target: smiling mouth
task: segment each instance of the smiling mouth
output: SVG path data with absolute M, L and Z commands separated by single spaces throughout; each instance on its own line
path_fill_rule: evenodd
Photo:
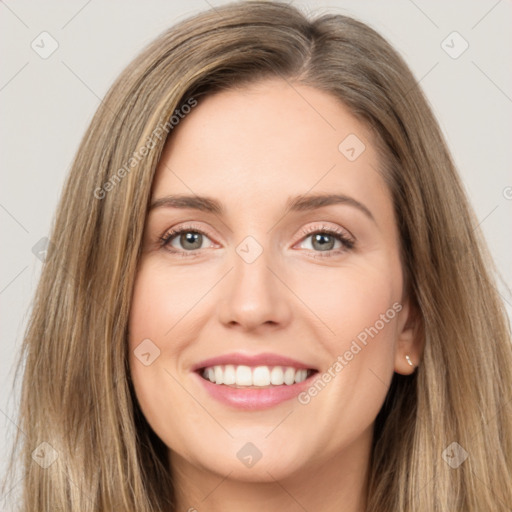
M 214 384 L 235 388 L 254 389 L 271 388 L 281 386 L 291 386 L 303 382 L 318 371 L 314 369 L 302 368 L 298 368 L 287 366 L 262 366 L 232 365 L 217 365 L 200 368 L 196 371 L 202 378 Z

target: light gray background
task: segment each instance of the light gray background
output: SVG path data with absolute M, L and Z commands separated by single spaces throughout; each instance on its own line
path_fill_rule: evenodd
M 12 392 L 13 364 L 20 346 L 41 264 L 31 249 L 42 237 L 47 236 L 63 182 L 81 138 L 102 98 L 114 79 L 142 48 L 166 28 L 190 15 L 227 2 L 221 0 L 139 1 L 19 1 L 0 1 L 0 25 L 2 58 L 0 89 L 2 155 L 0 199 L 2 262 L 0 273 L 1 342 L 0 375 L 0 433 L 2 441 L 0 475 L 4 474 L 4 458 L 16 426 L 14 422 L 19 390 Z M 512 178 L 511 173 L 512 114 L 511 34 L 512 4 L 508 1 L 453 1 L 399 0 L 395 1 L 295 0 L 293 4 L 314 13 L 335 12 L 352 15 L 369 24 L 387 38 L 404 57 L 423 88 L 441 125 L 490 248 L 503 278 L 499 288 L 511 316 L 512 299 L 508 288 L 512 282 L 510 234 L 512 230 Z M 30 46 L 44 30 L 58 42 L 59 48 L 44 60 Z M 462 41 L 449 35 L 456 30 L 470 46 L 456 60 L 447 54 L 441 43 L 453 53 L 462 48 Z M 0 508 L 4 510 L 8 503 L 0 497 Z

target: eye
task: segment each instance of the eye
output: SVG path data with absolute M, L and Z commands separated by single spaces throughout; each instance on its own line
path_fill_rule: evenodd
M 301 247 L 313 251 L 315 257 L 328 257 L 337 255 L 352 249 L 355 244 L 355 239 L 346 231 L 339 228 L 332 228 L 324 226 L 318 227 L 318 226 L 305 229 L 300 244 L 306 244 L 310 247 Z M 201 229 L 192 225 L 188 225 L 167 231 L 160 239 L 160 243 L 162 247 L 174 254 L 185 257 L 192 257 L 197 256 L 204 247 L 205 240 L 211 241 L 207 234 Z
M 355 239 L 347 232 L 339 228 L 331 228 L 323 226 L 321 228 L 315 227 L 306 229 L 305 232 L 307 236 L 301 239 L 301 244 L 305 244 L 309 240 L 308 247 L 304 247 L 315 252 L 315 257 L 328 257 L 337 255 L 352 249 L 355 244 Z
M 183 226 L 176 229 L 172 229 L 168 231 L 160 238 L 161 246 L 173 253 L 175 253 L 181 256 L 197 256 L 196 252 L 204 249 L 203 244 L 206 240 L 210 240 L 206 233 L 202 230 L 194 226 Z

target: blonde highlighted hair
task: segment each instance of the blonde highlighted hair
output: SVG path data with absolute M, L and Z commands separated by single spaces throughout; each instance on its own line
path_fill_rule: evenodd
M 119 76 L 97 111 L 81 143 L 61 197 L 51 237 L 52 244 L 39 283 L 20 358 L 19 371 L 24 364 L 18 433 L 10 464 L 21 467 L 23 482 L 21 511 L 53 512 L 124 511 L 153 512 L 174 510 L 170 469 L 167 465 L 167 448 L 150 428 L 136 402 L 127 361 L 127 328 L 133 286 L 154 173 L 167 137 L 172 137 L 172 128 L 159 132 L 183 106 L 210 94 L 272 76 L 312 86 L 331 93 L 375 134 L 384 175 L 393 196 L 408 292 L 417 307 L 425 349 L 417 371 L 409 378 L 395 374 L 384 405 L 376 420 L 371 460 L 367 511 L 388 512 L 508 511 L 512 505 L 512 349 L 509 323 L 494 283 L 495 271 L 436 120 L 413 75 L 396 51 L 373 29 L 350 17 L 328 13 L 311 20 L 293 6 L 278 2 L 250 1 L 225 5 L 184 20 L 158 37 Z M 443 459 L 443 451 L 454 441 L 468 453 L 467 459 L 455 469 Z M 31 453 L 45 441 L 58 457 L 46 469 L 34 461 Z

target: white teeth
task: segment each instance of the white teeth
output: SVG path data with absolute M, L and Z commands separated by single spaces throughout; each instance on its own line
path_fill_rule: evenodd
M 298 369 L 291 367 L 276 366 L 272 367 L 265 366 L 251 367 L 244 365 L 216 365 L 216 366 L 205 368 L 202 374 L 204 378 L 216 384 L 221 384 L 235 386 L 247 386 L 266 387 L 271 385 L 276 386 L 285 384 L 289 385 L 302 382 L 310 375 L 308 369 Z
M 292 385 L 295 381 L 295 373 L 296 373 L 294 368 L 289 367 L 285 369 L 284 376 L 284 381 L 286 385 Z
M 282 367 L 277 366 L 272 369 L 270 376 L 270 380 L 272 385 L 282 385 L 284 382 L 284 375 Z
M 252 376 L 251 367 L 241 365 L 236 367 L 236 379 L 235 384 L 242 386 L 252 386 Z M 219 368 L 221 367 L 216 367 Z
M 253 385 L 258 386 L 269 386 L 271 382 L 270 381 L 270 372 L 268 366 L 260 366 L 255 368 L 254 369 L 252 375 L 252 381 Z
M 302 369 L 298 371 L 297 371 L 295 375 L 295 380 L 294 378 L 295 383 L 298 383 L 304 381 L 307 377 L 307 370 Z
M 224 382 L 223 379 L 223 372 L 221 367 L 219 366 L 215 366 L 214 369 L 215 382 L 219 384 L 221 384 Z
M 234 365 L 226 365 L 224 369 L 224 373 L 223 380 L 224 384 L 228 385 L 232 385 L 236 383 L 236 376 L 235 369 Z

